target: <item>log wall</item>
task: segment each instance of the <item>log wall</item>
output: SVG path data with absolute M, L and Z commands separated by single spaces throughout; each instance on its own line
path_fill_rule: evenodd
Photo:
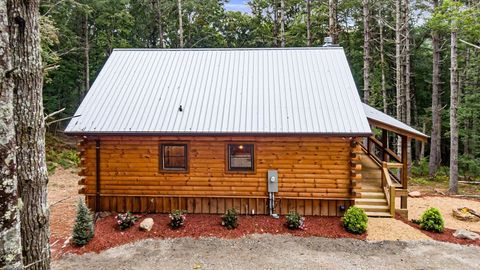
M 107 211 L 157 212 L 164 213 L 176 209 L 185 209 L 192 213 L 224 213 L 225 209 L 235 207 L 243 213 L 254 211 L 259 214 L 267 213 L 267 169 L 277 169 L 279 174 L 279 191 L 276 195 L 277 213 L 286 214 L 290 209 L 306 215 L 325 215 L 330 216 L 341 215 L 340 206 L 350 207 L 355 194 L 355 179 L 359 178 L 358 172 L 352 175 L 352 140 L 347 138 L 305 137 L 208 137 L 204 136 L 188 137 L 122 136 L 101 136 L 100 141 L 100 210 Z M 96 176 L 96 161 L 95 138 L 83 138 L 79 145 L 83 168 L 80 173 L 84 177 L 79 184 L 84 186 L 80 191 L 86 195 L 88 204 L 91 208 L 95 208 Z M 161 172 L 159 168 L 159 145 L 163 142 L 184 142 L 188 144 L 188 157 L 189 169 L 187 173 L 173 172 Z M 255 147 L 255 171 L 248 173 L 231 173 L 226 170 L 226 148 L 229 143 L 253 143 Z

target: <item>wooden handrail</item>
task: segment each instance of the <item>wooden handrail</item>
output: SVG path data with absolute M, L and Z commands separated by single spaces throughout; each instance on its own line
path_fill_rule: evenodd
M 394 217 L 395 217 L 395 201 L 396 193 L 395 186 L 390 176 L 390 173 L 388 169 L 389 163 L 385 162 L 382 162 L 382 183 L 386 197 L 390 210 L 390 214 Z
M 372 142 L 379 147 L 386 151 L 386 153 L 390 155 L 392 158 L 398 162 L 401 162 L 401 158 L 394 152 L 392 150 L 385 147 L 384 147 L 382 142 L 375 138 L 376 137 L 370 136 L 372 137 L 368 137 L 368 141 L 370 141 Z
M 370 154 L 369 155 L 376 164 L 381 168 L 382 166 L 382 160 L 380 160 L 377 156 Z M 401 182 L 395 175 L 390 172 L 390 177 L 393 178 L 396 183 L 401 184 Z M 360 144 L 360 145 L 364 152 L 368 154 L 368 150 L 367 149 L 363 144 Z M 396 163 L 390 163 L 393 164 L 398 164 Z
M 390 168 L 395 168 L 399 169 L 403 168 L 403 164 L 401 163 L 389 163 L 391 162 L 387 163 L 387 167 Z

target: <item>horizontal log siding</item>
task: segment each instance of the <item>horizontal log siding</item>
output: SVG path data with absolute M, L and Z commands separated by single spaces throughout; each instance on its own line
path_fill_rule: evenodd
M 172 137 L 137 136 L 101 136 L 101 158 L 100 163 L 102 204 L 100 209 L 113 211 L 130 210 L 136 212 L 167 212 L 176 207 L 204 213 L 221 213 L 230 206 L 234 206 L 243 212 L 253 208 L 258 213 L 265 213 L 267 192 L 266 177 L 267 169 L 277 169 L 279 174 L 278 211 L 286 214 L 290 208 L 306 214 L 331 215 L 341 205 L 350 206 L 352 197 L 351 172 L 351 148 L 349 139 L 339 138 L 313 137 Z M 189 173 L 159 172 L 159 143 L 168 141 L 187 142 L 189 147 Z M 234 173 L 226 172 L 226 144 L 239 143 L 253 143 L 255 147 L 255 173 Z M 83 169 L 81 173 L 86 178 L 83 182 L 90 206 L 93 208 L 95 188 L 95 140 L 86 138 L 80 146 Z

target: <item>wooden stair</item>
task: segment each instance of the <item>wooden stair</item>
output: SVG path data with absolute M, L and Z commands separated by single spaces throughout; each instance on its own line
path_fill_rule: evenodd
M 361 197 L 355 200 L 355 205 L 360 208 L 364 209 L 368 217 L 391 217 L 390 211 L 386 197 L 382 187 L 381 175 L 381 171 L 377 164 L 367 155 L 361 155 L 362 170 Z

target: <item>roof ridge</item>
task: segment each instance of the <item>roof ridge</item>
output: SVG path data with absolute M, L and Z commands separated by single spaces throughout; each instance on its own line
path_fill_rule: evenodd
M 343 50 L 343 47 L 336 47 L 282 47 L 276 47 L 246 48 L 114 48 L 113 51 L 256 51 L 279 50 Z

